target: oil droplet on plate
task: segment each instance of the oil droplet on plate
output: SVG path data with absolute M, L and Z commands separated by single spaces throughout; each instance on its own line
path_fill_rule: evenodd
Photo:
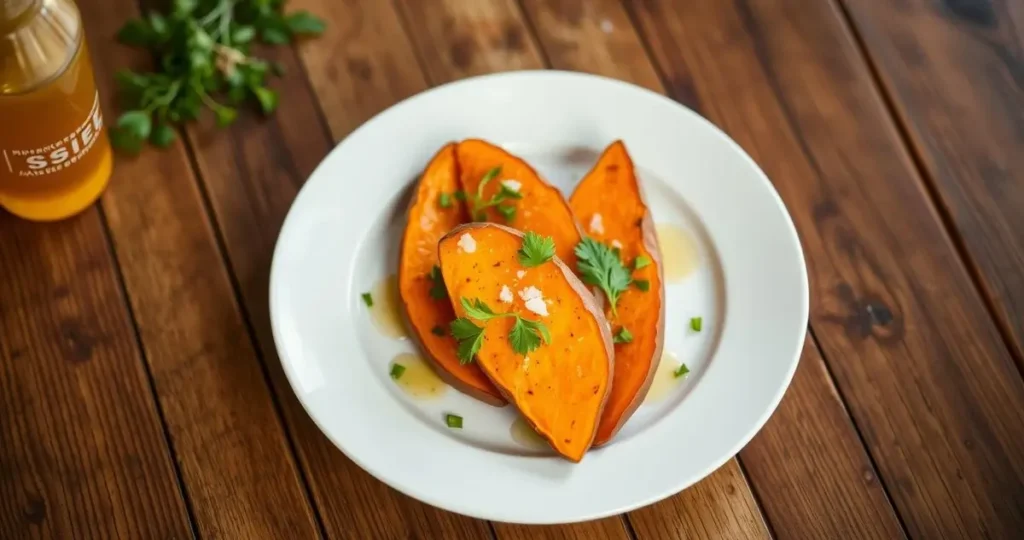
M 407 337 L 407 332 L 400 309 L 400 299 L 398 289 L 397 275 L 390 275 L 375 284 L 371 290 L 373 305 L 369 310 L 374 324 L 380 332 L 389 337 L 403 339 Z
M 520 416 L 512 423 L 510 430 L 510 435 L 514 441 L 524 447 L 536 450 L 545 450 L 550 449 L 550 446 L 544 438 L 539 435 L 525 419 Z
M 401 390 L 411 397 L 422 400 L 439 398 L 446 393 L 448 386 L 419 355 L 411 353 L 401 353 L 394 358 L 389 366 L 389 373 L 395 364 L 401 365 L 405 368 L 401 375 L 394 381 Z
M 690 233 L 678 225 L 665 223 L 655 225 L 661 254 L 665 281 L 669 283 L 681 281 L 690 275 L 698 267 L 700 260 L 695 240 Z
M 653 381 L 645 398 L 644 403 L 655 403 L 664 400 L 686 377 L 676 377 L 675 372 L 678 368 L 680 364 L 674 353 L 665 353 L 662 357 L 655 373 Z

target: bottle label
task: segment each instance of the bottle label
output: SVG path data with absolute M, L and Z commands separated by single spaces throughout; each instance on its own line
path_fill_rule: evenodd
M 72 166 L 83 158 L 90 151 L 100 135 L 103 124 L 98 92 L 94 96 L 93 105 L 87 117 L 75 130 L 61 138 L 42 147 L 18 149 L 2 149 L 3 156 L 8 172 L 21 177 L 43 176 L 59 172 Z

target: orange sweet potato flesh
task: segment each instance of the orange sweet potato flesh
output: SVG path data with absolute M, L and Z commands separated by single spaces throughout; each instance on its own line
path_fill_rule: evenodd
M 516 405 L 522 415 L 559 454 L 575 462 L 579 462 L 592 443 L 611 384 L 613 353 L 609 326 L 594 297 L 566 265 L 556 258 L 531 268 L 522 267 L 517 256 L 523 240 L 519 231 L 493 223 L 473 223 L 456 228 L 443 238 L 438 246 L 444 279 L 458 317 L 467 316 L 460 299 L 481 299 L 495 312 L 514 312 L 526 319 L 544 322 L 550 332 L 550 342 L 525 355 L 516 353 L 508 336 L 516 320 L 510 317 L 473 322 L 483 327 L 484 340 L 475 361 L 507 399 Z M 527 286 L 538 289 L 545 300 L 547 316 L 528 309 L 520 294 Z M 503 301 L 501 291 L 507 285 L 513 301 Z M 468 234 L 471 243 L 462 238 Z
M 433 282 L 430 276 L 432 268 L 438 264 L 437 245 L 441 237 L 460 224 L 469 220 L 464 204 L 450 196 L 448 208 L 441 207 L 441 192 L 450 195 L 459 189 L 455 144 L 448 144 L 437 153 L 428 165 L 419 182 L 408 212 L 408 219 L 401 245 L 398 277 L 400 297 L 406 321 L 425 356 L 439 376 L 453 387 L 488 404 L 499 406 L 505 405 L 506 401 L 477 365 L 462 365 L 457 358 L 457 343 L 449 334 L 449 325 L 455 317 L 449 298 L 435 299 L 430 293 Z
M 665 317 L 663 267 L 653 222 L 627 149 L 621 141 L 616 141 L 605 150 L 596 164 L 576 188 L 570 199 L 572 209 L 591 237 L 607 244 L 621 245 L 620 252 L 624 264 L 631 270 L 638 255 L 647 256 L 652 262 L 647 267 L 633 271 L 633 280 L 648 280 L 651 286 L 647 292 L 631 287 L 620 295 L 617 304 L 617 317 L 612 317 L 609 305 L 605 308 L 614 333 L 624 326 L 633 336 L 631 343 L 615 343 L 615 368 L 611 395 L 602 416 L 594 444 L 598 446 L 609 442 L 644 400 L 662 355 Z M 591 228 L 594 214 L 600 214 L 601 226 Z
M 485 174 L 496 166 L 501 166 L 501 174 L 485 185 L 482 200 L 488 200 L 499 191 L 501 182 L 507 180 L 519 181 L 522 199 L 508 201 L 516 207 L 516 214 L 511 220 L 507 219 L 493 207 L 486 210 L 486 221 L 504 224 L 522 231 L 530 231 L 554 238 L 557 256 L 572 269 L 576 268 L 575 246 L 582 240 L 581 232 L 567 203 L 559 190 L 545 182 L 533 168 L 523 160 L 488 142 L 477 139 L 468 139 L 458 143 L 457 152 L 461 173 L 461 184 L 466 194 L 475 194 Z M 483 221 L 474 216 L 470 216 L 477 221 Z

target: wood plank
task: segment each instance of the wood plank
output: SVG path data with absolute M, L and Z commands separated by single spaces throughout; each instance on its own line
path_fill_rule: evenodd
M 527 526 L 494 522 L 494 529 L 497 537 L 503 540 L 585 540 L 626 539 L 630 538 L 625 521 L 618 516 L 569 525 Z
M 1024 90 L 1024 4 L 1018 1 L 972 2 L 908 0 L 900 2 L 843 2 L 922 163 L 944 209 L 954 225 L 980 277 L 983 288 L 1015 350 L 1019 368 L 1024 371 L 1024 211 Z
M 230 129 L 221 130 L 206 121 L 187 132 L 221 234 L 226 254 L 273 387 L 278 398 L 327 536 L 334 538 L 479 538 L 491 536 L 487 523 L 444 512 L 397 493 L 369 475 L 345 457 L 316 427 L 292 392 L 279 362 L 269 324 L 268 289 L 270 261 L 280 226 L 300 186 L 334 143 L 326 132 L 312 89 L 304 76 L 304 68 L 293 49 L 284 47 L 259 52 L 283 65 L 287 75 L 272 84 L 283 95 L 277 112 L 267 120 L 244 115 Z M 336 77 L 324 86 L 323 104 L 344 112 L 326 117 L 339 138 L 385 107 L 423 87 L 422 76 L 409 49 L 396 47 L 404 38 L 393 13 L 381 2 L 312 2 L 307 0 L 290 2 L 289 9 L 306 9 L 326 19 L 327 33 L 302 45 L 307 70 Z
M 911 537 L 1011 537 L 1022 529 L 1024 514 L 1024 464 L 1024 385 L 1000 336 L 915 177 L 914 168 L 852 42 L 829 5 L 792 0 L 725 3 L 678 3 L 650 0 L 632 6 L 658 63 L 668 79 L 688 82 L 705 114 L 734 137 L 767 171 L 791 211 L 807 254 L 812 288 L 811 322 L 832 372 Z
M 318 528 L 292 453 L 238 305 L 183 144 L 178 143 L 166 151 L 151 149 L 134 159 L 119 157 L 111 185 L 103 200 L 115 248 L 150 369 L 200 536 L 316 537 Z M 97 77 L 106 110 L 115 111 L 114 71 L 135 64 L 136 52 L 116 44 L 113 37 L 123 21 L 139 13 L 134 0 L 84 0 L 80 3 L 95 60 Z
M 0 535 L 4 538 L 185 538 L 191 536 L 191 528 L 148 379 L 135 340 L 97 209 L 93 208 L 74 218 L 55 224 L 27 223 L 5 213 L 0 214 L 0 342 Z
M 782 403 L 769 422 L 741 454 L 750 482 L 761 496 L 760 502 L 775 532 L 784 537 L 833 537 L 841 533 L 861 538 L 896 538 L 903 533 L 880 484 L 864 481 L 865 475 L 873 478 L 877 475 L 839 397 L 829 389 L 831 385 L 821 357 L 808 340 L 798 371 Z M 662 93 L 664 89 L 623 6 L 615 0 L 601 0 L 583 3 L 573 1 L 525 0 L 523 4 L 553 67 L 594 73 L 619 78 Z M 693 103 L 692 88 L 688 84 L 677 84 L 673 90 Z M 818 446 L 778 445 L 773 442 L 812 439 Z M 807 403 L 815 407 L 812 412 L 801 409 Z M 803 474 L 787 474 L 791 467 Z M 788 463 L 784 469 L 777 463 Z
M 417 21 L 417 24 L 406 24 L 420 54 L 431 82 L 438 84 L 471 76 L 499 71 L 543 68 L 544 64 L 539 48 L 516 2 L 509 0 L 492 0 L 467 3 L 456 0 L 405 0 L 397 3 L 406 21 Z M 626 532 L 607 520 L 600 524 L 578 524 L 555 527 L 546 534 L 585 538 L 595 534 L 621 536 Z M 711 476 L 703 482 L 711 485 L 689 490 L 689 495 L 683 494 L 676 498 L 703 497 L 725 489 L 728 479 L 722 476 Z M 717 530 L 714 512 L 708 515 L 688 514 L 687 526 L 695 530 L 704 529 Z M 737 498 L 744 499 L 757 516 L 758 522 L 762 519 L 749 487 L 741 477 L 733 487 Z M 499 538 L 527 534 L 530 528 L 495 524 L 495 531 Z M 708 498 L 702 503 L 709 508 L 719 504 L 733 504 L 732 499 Z M 729 509 L 721 508 L 718 512 L 729 513 Z M 662 507 L 668 509 L 673 502 Z

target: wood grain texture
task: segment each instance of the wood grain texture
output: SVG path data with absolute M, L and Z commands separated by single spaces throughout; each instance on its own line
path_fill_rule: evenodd
M 0 216 L 0 456 L 0 538 L 190 538 L 191 528 L 148 379 L 135 342 L 129 317 L 97 210 L 93 208 L 74 218 L 55 224 L 27 223 L 5 213 Z
M 840 398 L 834 391 L 822 360 L 809 337 L 798 371 L 779 408 L 768 423 L 741 454 L 751 484 L 760 495 L 760 503 L 774 531 L 783 538 L 820 538 L 847 535 L 859 538 L 896 538 L 902 535 L 898 520 L 879 482 L 863 480 L 877 475 Z M 524 0 L 525 11 L 533 21 L 540 41 L 554 67 L 618 77 L 659 92 L 665 91 L 624 8 L 617 0 L 597 0 L 592 2 Z M 674 93 L 682 93 L 683 99 L 695 103 L 692 85 L 674 84 Z M 633 59 L 626 69 L 608 59 L 624 54 Z M 787 441 L 806 440 L 815 444 L 801 446 Z M 801 474 L 788 474 L 790 466 Z
M 625 521 L 618 516 L 571 525 L 533 526 L 515 525 L 495 522 L 493 526 L 497 537 L 503 540 L 594 540 L 617 539 L 627 540 L 631 538 L 627 530 Z
M 714 538 L 745 539 L 771 538 L 758 505 L 749 494 L 749 487 L 737 462 L 734 458 L 703 480 L 680 494 L 655 504 L 630 513 L 629 518 L 638 539 Z
M 119 157 L 111 184 L 103 199 L 118 261 L 122 270 L 139 333 L 200 535 L 212 537 L 313 537 L 318 526 L 253 346 L 235 299 L 231 284 L 183 145 L 179 143 L 164 151 L 149 149 L 136 159 Z M 133 0 L 81 0 L 80 4 L 95 57 L 96 76 L 106 111 L 115 111 L 114 71 L 133 64 L 135 52 L 116 44 L 113 37 L 122 22 L 140 12 Z
M 339 140 L 350 130 L 398 99 L 423 88 L 421 74 L 409 49 L 396 48 L 395 36 L 403 38 L 396 19 L 383 2 L 320 2 L 306 0 L 290 2 L 290 9 L 306 9 L 326 19 L 327 33 L 300 46 L 305 67 L 294 50 L 286 47 L 259 52 L 282 64 L 287 75 L 272 84 L 283 95 L 277 113 L 266 119 L 243 115 L 233 127 L 222 131 L 206 120 L 187 133 L 242 301 L 283 413 L 325 530 L 329 538 L 490 538 L 488 523 L 444 512 L 406 497 L 380 483 L 345 457 L 317 428 L 293 394 L 276 354 L 269 322 L 268 289 L 271 256 L 281 224 L 301 184 L 333 145 L 317 108 L 318 100 L 326 110 L 340 111 L 325 118 Z M 311 88 L 304 75 L 304 67 L 317 74 Z M 312 88 L 323 89 L 324 95 L 316 95 Z
M 1024 4 L 1017 0 L 953 1 L 908 0 L 900 2 L 847 1 L 843 2 L 930 180 L 979 274 L 984 289 L 1016 351 L 1019 368 L 1024 372 L 1024 211 L 1024 90 Z
M 515 1 L 491 0 L 466 3 L 455 0 L 436 0 L 432 1 L 406 0 L 397 2 L 410 34 L 418 49 L 432 83 L 439 84 L 479 74 L 516 69 L 545 67 L 540 51 L 521 11 Z M 723 476 L 712 476 L 703 482 L 711 485 L 692 489 L 676 498 L 704 496 L 731 487 L 735 495 L 729 499 L 715 498 L 704 500 L 702 504 L 709 507 L 732 503 L 735 498 L 741 499 L 757 515 L 757 522 L 762 520 L 749 487 L 740 475 L 738 482 L 725 486 L 730 479 Z M 553 538 L 588 538 L 592 535 L 615 537 L 624 533 L 611 519 L 598 523 L 587 523 L 538 529 Z M 737 531 L 744 527 L 721 529 L 715 522 L 717 515 L 688 514 L 683 529 Z M 495 531 L 499 538 L 513 537 L 530 534 L 534 528 L 495 524 Z M 672 503 L 668 502 L 659 507 L 664 511 L 673 511 Z M 716 507 L 716 512 L 727 514 L 731 510 Z M 661 538 L 652 532 L 643 538 Z M 509 35 L 521 36 L 508 40 Z
M 691 87 L 705 114 L 737 140 L 772 178 L 796 222 L 807 255 L 812 288 L 811 319 L 824 354 L 911 537 L 1011 537 L 1021 530 L 1024 516 L 1024 415 L 1024 385 L 1000 336 L 915 177 L 913 167 L 850 39 L 829 4 L 786 1 L 688 3 L 648 0 L 632 6 L 665 77 Z

